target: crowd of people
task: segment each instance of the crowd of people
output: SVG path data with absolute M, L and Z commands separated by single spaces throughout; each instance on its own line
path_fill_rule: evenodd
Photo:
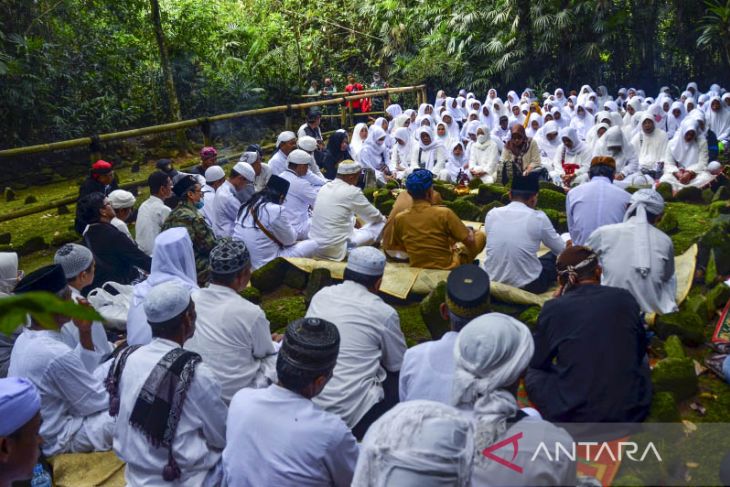
M 730 136 L 730 95 L 714 84 L 705 95 L 691 82 L 675 101 L 664 87 L 655 99 L 634 88 L 619 90 L 616 98 L 586 85 L 568 97 L 561 88 L 539 100 L 530 88 L 501 100 L 492 88 L 483 102 L 463 90 L 453 99 L 440 90 L 434 103 L 407 110 L 393 103 L 384 107 L 385 116 L 323 139 L 320 114 L 312 111 L 297 132 L 282 131 L 267 162 L 259 145 L 251 145 L 227 172 L 218 164 L 216 148 L 203 147 L 198 165 L 184 172 L 163 158 L 148 179 L 149 196 L 134 214 L 135 196 L 120 188 L 111 163 L 96 161 L 80 191 L 75 225 L 84 243 L 62 245 L 51 264 L 23 276 L 15 254 L 0 254 L 1 290 L 4 295 L 43 291 L 80 304 L 109 282 L 126 291 L 113 298 L 129 310 L 122 335 L 100 323 L 54 315 L 57 329 L 49 329 L 30 315 L 12 336 L 0 341 L 0 412 L 0 486 L 36 474 L 38 456 L 112 450 L 125 464 L 128 485 L 576 485 L 576 460 L 537 458 L 538 446 L 545 442 L 566 448 L 591 431 L 570 428 L 571 423 L 640 423 L 647 417 L 652 398 L 644 314 L 676 312 L 676 281 L 672 240 L 655 226 L 664 214 L 664 200 L 654 187 L 668 182 L 674 190 L 716 184 L 723 168 L 714 160 Z M 263 309 L 242 297 L 253 273 L 279 256 L 346 261 L 343 280 L 316 292 L 303 317 L 288 324 L 283 335 L 272 333 Z M 450 270 L 440 314 L 451 330 L 437 339 L 407 348 L 398 312 L 378 295 L 388 261 L 408 262 L 412 267 Z M 464 222 L 440 201 L 435 179 L 466 186 L 472 179 L 509 188 L 510 204 L 488 211 L 483 227 Z M 553 298 L 542 307 L 535 332 L 515 318 L 491 310 L 490 288 L 492 281 Z M 541 180 L 567 191 L 568 233 L 560 235 L 538 206 Z M 401 188 L 390 214 L 385 216 L 363 195 L 363 185 L 385 185 L 392 181 Z M 487 450 L 516 435 L 522 438 L 519 451 Z M 516 397 L 522 383 L 532 407 L 520 407 Z M 520 468 L 520 473 L 493 459 L 494 454 Z

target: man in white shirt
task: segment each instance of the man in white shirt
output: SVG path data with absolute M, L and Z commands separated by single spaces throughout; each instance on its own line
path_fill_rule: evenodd
M 252 167 L 248 164 L 243 162 L 239 162 L 231 169 L 228 180 L 223 183 L 216 191 L 216 196 L 214 202 L 214 225 L 213 230 L 217 238 L 231 237 L 233 233 L 233 228 L 241 206 L 250 200 L 254 192 L 254 185 L 255 173 Z
M 211 282 L 208 287 L 193 291 L 192 298 L 195 303 L 197 315 L 195 335 L 185 343 L 185 348 L 200 354 L 205 364 L 210 367 L 221 386 L 223 400 L 228 404 L 236 392 L 245 387 L 266 387 L 276 379 L 275 368 L 276 354 L 268 321 L 262 309 L 237 294 L 246 288 L 251 276 L 251 264 L 249 254 L 243 242 L 226 239 L 212 250 L 210 256 Z
M 130 192 L 122 189 L 118 189 L 111 192 L 108 196 L 109 202 L 115 212 L 116 217 L 112 219 L 110 223 L 132 240 L 134 240 L 131 235 L 126 223 L 132 215 L 134 205 L 136 201 L 135 196 Z
M 601 284 L 626 289 L 633 295 L 643 312 L 670 313 L 677 310 L 673 243 L 670 238 L 654 225 L 659 222 L 664 211 L 664 201 L 660 194 L 652 189 L 641 189 L 631 196 L 630 205 L 626 212 L 623 223 L 604 226 L 593 232 L 586 242 L 586 246 L 592 249 L 598 254 L 603 270 Z
M 311 218 L 310 212 L 314 205 L 318 189 L 306 180 L 306 176 L 309 172 L 310 163 L 313 159 L 311 155 L 299 148 L 290 153 L 287 159 L 289 168 L 279 176 L 290 183 L 289 190 L 283 205 L 288 219 L 297 233 L 297 240 L 304 240 L 308 238 Z
M 78 329 L 79 343 L 73 348 L 66 344 L 59 331 L 45 328 L 31 317 L 29 327 L 24 329 L 15 342 L 11 355 L 8 377 L 25 377 L 35 385 L 41 395 L 41 416 L 43 420 L 40 431 L 44 441 L 42 448 L 44 455 L 50 456 L 62 453 L 105 451 L 111 449 L 114 424 L 113 418 L 108 414 L 109 398 L 104 383 L 105 368 L 100 366 L 101 355 L 95 350 L 92 334 L 92 322 L 76 319 L 72 322 Z M 49 265 L 41 268 L 22 279 L 14 290 L 16 294 L 37 291 L 51 292 L 64 299 L 70 299 L 70 292 L 63 269 L 60 265 Z M 56 315 L 54 319 L 59 328 L 67 322 L 68 318 Z
M 372 247 L 361 247 L 351 251 L 344 274 L 344 282 L 320 290 L 312 299 L 306 316 L 325 319 L 335 324 L 341 337 L 340 352 L 332 378 L 322 392 L 314 401 L 326 410 L 340 416 L 352 430 L 356 438 L 362 439 L 369 425 L 398 402 L 398 377 L 406 347 L 397 312 L 377 295 L 385 268 L 385 256 L 381 251 Z
M 317 140 L 309 135 L 299 136 L 297 143 L 297 148 L 306 152 L 312 157 L 309 164 L 309 171 L 306 176 L 308 181 L 315 187 L 319 187 L 325 184 L 327 180 L 322 173 L 317 162 L 318 161 L 317 157 L 323 157 L 321 151 L 319 151 L 319 145 Z
M 337 416 L 320 408 L 312 399 L 318 395 L 329 381 L 336 363 L 341 338 L 335 325 L 322 319 L 306 318 L 289 323 L 276 362 L 278 383 L 264 389 L 244 388 L 235 395 L 230 406 L 226 427 L 227 444 L 222 456 L 226 485 L 233 487 L 285 486 L 350 486 L 358 454 L 358 445 L 346 424 Z
M 111 367 L 107 381 L 110 398 L 110 414 L 118 417 L 114 434 L 114 453 L 126 463 L 125 479 L 128 485 L 162 486 L 219 485 L 221 477 L 220 460 L 225 441 L 225 418 L 228 410 L 221 398 L 221 389 L 212 372 L 201 360 L 200 356 L 180 347 L 194 334 L 196 316 L 195 307 L 188 288 L 175 281 L 168 281 L 154 287 L 145 298 L 144 309 L 154 337 L 149 344 L 138 347 L 128 347 L 118 355 Z
M 320 189 L 315 202 L 310 229 L 310 238 L 317 242 L 318 247 L 317 256 L 326 259 L 341 261 L 346 257 L 348 248 L 370 245 L 378 241 L 387 220 L 366 198 L 360 188 L 356 186 L 363 167 L 355 161 L 342 161 L 338 166 L 336 179 L 327 183 Z M 363 225 L 355 230 L 355 216 L 363 221 Z
M 276 151 L 268 162 L 269 167 L 272 175 L 279 175 L 287 169 L 287 158 L 290 152 L 297 148 L 297 138 L 293 131 L 284 131 L 277 136 Z
M 399 379 L 399 397 L 401 402 L 416 400 L 429 400 L 451 405 L 453 377 L 455 368 L 453 350 L 459 331 L 473 319 L 490 311 L 490 301 L 489 296 L 490 288 L 489 277 L 484 270 L 475 265 L 470 264 L 461 266 L 451 271 L 447 279 L 445 302 L 440 305 L 440 312 L 443 319 L 450 322 L 451 330 L 443 335 L 440 339 L 426 342 L 410 348 L 405 353 Z
M 160 171 L 156 171 L 148 177 L 148 184 L 150 191 L 150 197 L 139 207 L 136 225 L 136 240 L 139 247 L 142 251 L 151 256 L 154 248 L 154 242 L 156 237 L 161 231 L 162 226 L 172 209 L 164 204 L 164 200 L 168 198 L 172 195 L 172 181 L 168 175 Z
M 511 203 L 507 206 L 490 210 L 485 218 L 485 229 L 487 236 L 487 250 L 484 268 L 491 280 L 523 289 L 536 294 L 544 293 L 557 279 L 555 263 L 557 257 L 565 247 L 565 243 L 556 232 L 552 224 L 544 212 L 536 210 L 539 188 L 537 177 L 533 174 L 525 177 L 514 177 L 510 193 Z M 536 255 L 542 241 L 552 252 L 540 258 Z
M 205 183 L 201 188 L 204 204 L 201 212 L 206 222 L 211 229 L 215 228 L 215 222 L 214 203 L 217 189 L 225 182 L 225 172 L 221 166 L 216 165 L 208 168 L 205 172 Z
M 239 159 L 239 162 L 244 162 L 250 164 L 255 173 L 254 187 L 256 192 L 258 192 L 264 189 L 271 175 L 271 170 L 268 164 L 262 163 L 262 158 L 259 146 L 257 145 L 253 145 L 248 147 L 246 152 L 242 153 Z

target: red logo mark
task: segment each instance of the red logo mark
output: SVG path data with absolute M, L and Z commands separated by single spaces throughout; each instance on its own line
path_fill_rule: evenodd
M 523 433 L 519 433 L 490 446 L 484 449 L 482 453 L 486 457 L 520 474 L 523 474 L 523 468 L 511 462 L 493 454 L 493 452 L 503 447 L 503 446 L 511 444 L 513 453 L 511 460 L 513 461 L 516 457 L 519 451 L 518 441 L 523 437 Z

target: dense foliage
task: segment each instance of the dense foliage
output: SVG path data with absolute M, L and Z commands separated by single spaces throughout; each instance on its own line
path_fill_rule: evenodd
M 380 70 L 393 86 L 427 82 L 431 89 L 464 87 L 483 93 L 492 85 L 503 93 L 507 87 L 576 88 L 581 84 L 606 85 L 613 91 L 621 84 L 642 86 L 653 94 L 663 83 L 681 87 L 692 78 L 703 87 L 730 75 L 730 1 L 660 0 L 362 0 L 354 3 L 341 0 L 160 0 L 161 22 L 183 119 L 291 99 L 308 87 L 308 80 L 332 75 L 338 88 L 343 88 L 348 71 L 368 81 L 373 70 Z M 168 121 L 171 113 L 151 11 L 153 0 L 0 0 L 0 147 L 10 147 Z

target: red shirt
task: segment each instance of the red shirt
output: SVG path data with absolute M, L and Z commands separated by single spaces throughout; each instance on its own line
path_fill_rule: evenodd
M 364 90 L 363 85 L 359 83 L 353 84 L 348 84 L 344 90 L 348 93 L 356 93 Z M 353 109 L 357 109 L 361 108 L 361 100 L 357 100 L 348 102 L 348 106 L 352 106 Z

